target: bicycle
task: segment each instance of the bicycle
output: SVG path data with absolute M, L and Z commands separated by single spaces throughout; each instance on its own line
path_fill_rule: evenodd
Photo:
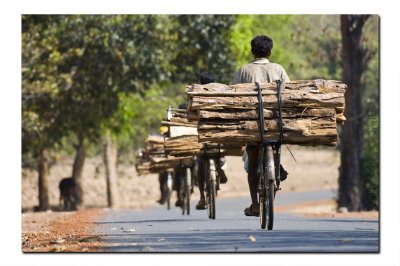
M 180 197 L 182 201 L 181 207 L 183 216 L 185 214 L 190 215 L 190 196 L 193 189 L 193 178 L 191 172 L 191 168 L 193 163 L 191 159 L 189 163 L 189 161 L 187 160 L 182 160 L 180 170 L 179 176 L 180 180 Z
M 216 168 L 216 164 L 219 160 L 221 155 L 220 151 L 220 147 L 218 147 L 219 152 L 217 154 L 209 155 L 207 153 L 207 144 L 204 144 L 203 151 L 204 149 L 204 172 L 206 176 L 205 185 L 207 211 L 209 219 L 216 219 L 216 197 L 220 188 L 220 177 Z
M 260 209 L 259 208 L 260 213 L 259 213 L 261 228 L 271 230 L 273 229 L 274 215 L 274 202 L 277 190 L 280 190 L 280 148 L 283 141 L 282 113 L 281 92 L 280 88 L 281 83 L 278 79 L 277 84 L 278 110 L 278 116 L 279 140 L 264 140 L 264 126 L 263 103 L 260 86 L 258 82 L 255 83 L 258 91 L 258 99 L 259 103 L 258 108 L 259 130 L 260 138 L 258 157 L 257 176 L 259 183 L 257 191 Z

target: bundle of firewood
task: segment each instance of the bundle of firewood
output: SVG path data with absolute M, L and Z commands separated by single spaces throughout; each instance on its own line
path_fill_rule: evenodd
M 150 158 L 147 152 L 139 151 L 136 155 L 136 161 L 135 165 L 136 171 L 139 176 L 141 175 L 145 175 L 151 173 L 150 170 Z
M 199 142 L 212 143 L 255 143 L 260 141 L 258 114 L 258 92 L 254 83 L 228 85 L 214 83 L 204 85 L 192 85 L 187 87 L 186 92 L 188 99 L 188 120 L 198 122 L 198 136 Z M 337 123 L 343 123 L 345 119 L 344 115 L 345 101 L 344 94 L 347 87 L 343 82 L 329 80 L 303 80 L 283 83 L 281 87 L 283 142 L 287 144 L 310 145 L 323 145 L 336 146 L 338 137 L 337 132 Z M 268 140 L 279 140 L 278 113 L 278 100 L 276 83 L 260 83 L 263 104 L 264 124 L 264 138 Z
M 161 123 L 164 126 L 168 126 L 169 136 L 165 138 L 164 146 L 165 148 L 166 154 L 179 157 L 186 156 L 194 155 L 201 149 L 202 145 L 198 143 L 197 125 L 196 121 L 188 121 L 187 117 L 187 113 L 185 109 L 175 109 L 169 108 L 167 118 L 164 118 Z
M 165 139 L 165 149 L 167 154 L 175 156 L 179 156 L 196 155 L 202 147 L 203 145 L 200 143 L 198 143 L 198 136 L 196 135 L 184 135 L 180 136 L 172 137 Z
M 184 109 L 169 109 L 170 117 L 162 120 L 162 125 L 169 127 L 169 133 L 170 137 L 165 138 L 165 142 L 164 145 L 166 154 L 179 157 L 186 156 L 191 156 L 206 153 L 209 155 L 221 154 L 222 155 L 242 155 L 243 153 L 242 144 L 232 144 L 228 145 L 220 144 L 210 144 L 205 147 L 203 144 L 198 142 L 197 121 L 187 119 L 187 111 Z
M 167 157 L 153 157 L 151 158 L 150 167 L 150 172 L 155 173 L 157 173 L 165 171 L 175 171 L 177 167 L 179 167 L 184 164 L 191 166 L 192 165 L 194 161 L 192 156 L 178 157 L 169 156 Z
M 165 152 L 164 143 L 164 137 L 156 135 L 149 135 L 145 140 L 144 146 L 144 150 L 138 153 L 136 157 L 136 162 L 135 167 L 138 175 L 143 175 L 151 173 L 157 173 L 164 170 L 173 169 L 177 164 L 173 162 L 169 162 L 165 163 L 164 160 L 168 159 L 168 158 Z
M 165 154 L 164 143 L 164 137 L 156 135 L 150 135 L 145 139 L 144 152 L 145 153 L 146 153 L 150 156 L 161 155 Z
M 143 175 L 151 173 L 159 173 L 165 171 L 172 171 L 183 163 L 186 164 L 193 164 L 193 158 L 191 153 L 187 152 L 190 148 L 190 143 L 186 142 L 187 146 L 178 149 L 179 157 L 170 156 L 174 154 L 167 154 L 164 145 L 164 137 L 153 135 L 149 135 L 145 141 L 144 150 L 139 152 L 136 157 L 136 162 L 135 167 L 138 175 Z M 202 145 L 197 143 L 197 134 L 195 137 L 195 144 Z
M 197 130 L 197 122 L 195 121 L 189 121 L 187 118 L 187 114 L 186 109 L 175 109 L 169 108 L 168 110 L 168 114 L 167 118 L 164 118 L 161 123 L 164 126 L 168 126 L 169 130 L 169 137 L 190 136 L 188 135 L 196 136 L 198 135 Z

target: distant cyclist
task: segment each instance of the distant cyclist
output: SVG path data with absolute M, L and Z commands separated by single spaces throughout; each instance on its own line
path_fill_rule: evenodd
M 196 206 L 196 210 L 203 210 L 207 208 L 207 204 L 206 203 L 204 190 L 205 186 L 206 173 L 207 169 L 205 169 L 206 165 L 205 163 L 206 157 L 202 154 L 197 156 L 198 168 L 198 183 L 200 194 L 200 199 Z M 216 169 L 218 174 L 220 178 L 220 183 L 227 183 L 227 178 L 223 169 L 225 162 L 225 157 L 221 156 L 217 163 Z M 206 84 L 215 82 L 215 76 L 211 73 L 204 72 L 199 75 L 200 80 L 200 84 Z

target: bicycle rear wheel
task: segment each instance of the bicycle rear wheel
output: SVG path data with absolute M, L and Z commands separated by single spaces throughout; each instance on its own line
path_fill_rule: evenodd
M 187 201 L 186 196 L 186 180 L 185 176 L 182 175 L 184 174 L 181 170 L 180 175 L 180 193 L 179 193 L 181 201 L 181 210 L 183 216 L 185 214 Z
M 265 148 L 260 151 L 264 156 L 261 161 L 263 161 L 263 166 L 264 172 L 260 179 L 262 191 L 259 192 L 260 218 L 260 224 L 262 229 L 268 228 L 268 230 L 272 230 L 273 226 L 274 212 L 274 204 L 273 204 L 275 189 L 275 169 L 273 153 L 271 146 L 267 145 Z
M 268 145 L 266 150 L 267 154 L 266 159 L 267 159 L 266 172 L 267 177 L 266 181 L 268 185 L 266 188 L 266 197 L 268 217 L 268 227 L 267 225 L 268 230 L 272 230 L 273 226 L 274 214 L 274 203 L 275 193 L 275 169 L 274 156 L 273 152 L 272 147 Z
M 208 217 L 211 219 L 215 219 L 216 209 L 215 203 L 216 191 L 216 185 L 214 180 L 210 180 L 209 182 L 208 189 L 209 190 L 207 194 L 207 201 Z
M 215 164 L 212 158 L 207 163 L 208 168 L 207 173 L 208 171 L 207 190 L 207 203 L 208 215 L 210 219 L 215 219 L 216 213 L 216 205 L 215 201 L 216 195 L 216 175 Z

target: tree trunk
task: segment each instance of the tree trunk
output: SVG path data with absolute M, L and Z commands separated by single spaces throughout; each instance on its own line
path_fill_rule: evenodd
M 346 207 L 351 211 L 357 211 L 362 209 L 363 182 L 361 172 L 361 158 L 363 143 L 363 120 L 361 100 L 361 95 L 360 80 L 365 67 L 366 51 L 362 44 L 362 36 L 363 28 L 368 16 L 362 15 L 341 15 L 342 53 L 343 82 L 347 84 L 348 88 L 345 94 L 345 102 L 346 106 L 345 113 L 347 120 L 344 125 L 342 134 L 341 153 L 341 164 L 339 176 L 339 197 L 338 201 L 339 207 Z
M 118 206 L 118 197 L 117 174 L 117 147 L 115 142 L 110 138 L 109 134 L 107 134 L 104 144 L 104 155 L 103 157 L 106 171 L 107 191 L 107 195 L 108 207 L 114 208 Z
M 84 204 L 83 182 L 83 178 L 82 173 L 83 173 L 84 163 L 86 156 L 86 146 L 84 142 L 84 137 L 80 136 L 79 139 L 78 145 L 76 147 L 76 153 L 73 166 L 73 171 L 72 176 L 75 182 L 75 187 L 76 199 L 75 206 L 72 208 L 77 210 L 83 208 Z
M 40 154 L 38 166 L 39 177 L 38 181 L 39 195 L 39 211 L 45 211 L 49 209 L 50 208 L 49 201 L 49 191 L 48 172 L 49 174 L 48 163 L 47 153 L 43 148 L 40 152 Z

